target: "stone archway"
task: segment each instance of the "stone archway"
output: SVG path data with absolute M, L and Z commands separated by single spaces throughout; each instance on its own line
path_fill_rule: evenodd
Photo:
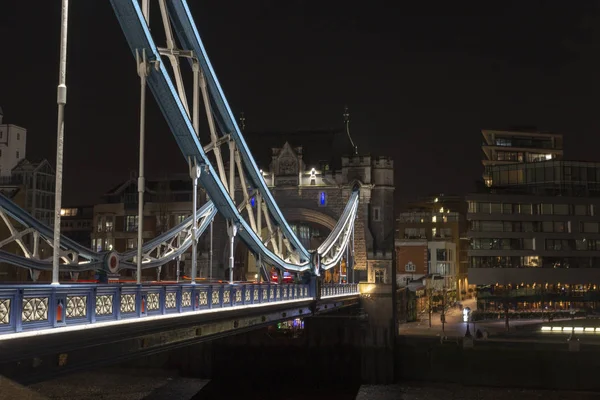
M 334 218 L 320 211 L 304 208 L 286 208 L 281 211 L 288 223 L 306 223 L 318 226 L 329 232 L 333 230 L 337 222 Z M 234 254 L 234 280 L 240 281 L 245 280 L 254 280 L 257 273 L 256 262 L 253 255 L 248 251 L 244 243 L 236 239 Z M 229 248 L 227 245 L 224 250 L 224 264 L 227 268 L 229 260 Z M 268 237 L 268 229 L 264 227 L 262 228 L 263 237 Z

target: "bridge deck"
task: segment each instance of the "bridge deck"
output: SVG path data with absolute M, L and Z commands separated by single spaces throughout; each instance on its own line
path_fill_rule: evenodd
M 0 374 L 24 383 L 39 381 L 68 372 L 116 362 L 127 359 L 247 331 L 270 325 L 277 322 L 319 314 L 358 304 L 357 284 L 326 285 L 321 290 L 326 296 L 318 300 L 309 293 L 309 285 L 242 284 L 238 285 L 182 285 L 121 286 L 83 285 L 57 286 L 41 285 L 10 289 L 2 286 L 0 297 L 6 299 L 6 293 L 11 292 L 17 300 L 15 304 L 22 304 L 21 331 L 11 333 L 7 326 L 0 336 Z M 22 321 L 29 317 L 31 311 L 26 304 L 46 298 L 45 304 L 58 304 L 59 298 L 80 297 L 86 293 L 86 318 L 80 317 L 75 324 L 52 322 L 58 313 L 48 308 L 36 315 L 44 315 L 48 318 L 43 321 Z M 122 296 L 134 294 L 138 300 L 131 303 L 122 301 L 119 307 L 114 306 L 110 319 L 99 319 L 95 309 L 104 304 L 99 301 L 107 292 L 111 293 L 115 302 Z M 193 303 L 202 301 L 204 292 L 209 304 L 177 308 L 172 312 L 167 312 L 166 298 L 168 293 L 176 293 L 178 299 L 189 292 Z M 145 295 L 147 304 L 145 313 L 138 308 L 127 317 L 119 312 L 123 304 L 140 306 Z M 157 292 L 159 306 L 154 313 L 148 310 L 152 301 L 149 296 Z M 250 296 L 248 304 L 244 304 L 247 292 Z M 74 311 L 70 309 L 63 315 L 73 315 Z M 213 293 L 218 301 L 212 305 Z M 17 328 L 14 321 L 6 325 Z M 253 304 L 254 293 L 259 297 Z M 227 296 L 229 290 L 229 301 L 223 301 Z
M 170 284 L 126 285 L 79 284 L 54 286 L 42 284 L 36 285 L 0 285 L 0 341 L 15 338 L 36 336 L 49 333 L 61 333 L 100 327 L 131 324 L 142 321 L 172 320 L 183 316 L 218 313 L 229 309 L 246 310 L 268 306 L 277 303 L 282 305 L 305 301 L 314 301 L 317 297 L 311 285 L 305 284 L 239 283 L 241 284 Z M 321 289 L 323 299 L 334 299 L 338 296 L 346 296 L 359 294 L 357 284 L 342 284 L 340 285 L 327 285 Z

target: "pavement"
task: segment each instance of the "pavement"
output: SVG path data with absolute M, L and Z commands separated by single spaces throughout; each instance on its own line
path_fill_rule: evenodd
M 509 324 L 510 330 L 506 332 L 504 319 L 481 321 L 468 323 L 471 335 L 475 336 L 477 329 L 488 332 L 488 341 L 510 342 L 553 343 L 564 343 L 569 334 L 561 334 L 539 333 L 537 326 L 546 325 L 563 325 L 570 326 L 574 324 L 571 319 L 567 319 L 555 320 L 551 323 L 546 320 L 537 319 L 519 320 L 510 320 Z M 442 337 L 451 341 L 458 340 L 466 335 L 467 323 L 463 321 L 462 312 L 457 308 L 451 308 L 446 313 L 446 324 L 441 324 L 441 313 L 432 313 L 431 328 L 426 313 L 420 321 L 401 324 L 399 328 L 399 336 L 439 337 L 442 341 Z M 600 335 L 578 334 L 577 338 L 583 344 L 589 344 L 595 347 L 600 345 Z M 476 301 L 472 299 L 461 302 L 464 307 L 469 307 L 472 311 L 476 310 Z M 581 320 L 574 325 L 585 325 L 585 320 Z M 532 329 L 523 329 L 530 325 Z M 593 324 L 599 324 L 600 322 L 593 321 Z

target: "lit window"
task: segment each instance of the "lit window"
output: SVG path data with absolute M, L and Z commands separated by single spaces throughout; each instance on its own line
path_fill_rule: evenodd
M 319 197 L 319 206 L 324 207 L 322 206 L 326 206 L 327 202 L 327 196 L 326 192 L 320 192 Z
M 432 216 L 432 221 L 433 223 L 437 222 L 437 216 L 435 215 Z
M 376 269 L 375 272 L 375 283 L 385 283 L 385 271 L 382 269 Z
M 106 233 L 107 232 L 112 232 L 113 230 L 113 218 L 111 217 L 106 217 L 105 226 Z
M 137 231 L 138 227 L 138 216 L 136 215 L 129 215 L 125 217 L 126 219 L 125 229 L 128 233 L 129 232 Z

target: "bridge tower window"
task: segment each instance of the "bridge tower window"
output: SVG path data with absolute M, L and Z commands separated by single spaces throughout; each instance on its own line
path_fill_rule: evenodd
M 327 204 L 327 193 L 325 192 L 320 192 L 319 194 L 318 203 L 320 207 L 325 207 Z

